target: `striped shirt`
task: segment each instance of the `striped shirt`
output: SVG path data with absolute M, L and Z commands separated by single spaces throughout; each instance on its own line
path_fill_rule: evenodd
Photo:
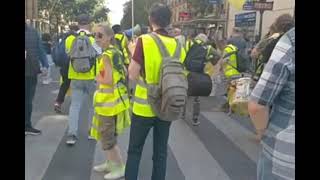
M 295 179 L 295 30 L 294 28 L 289 31 L 280 39 L 272 53 L 271 57 L 266 65 L 261 77 L 251 95 L 250 100 L 256 102 L 261 105 L 268 106 L 272 106 L 269 118 L 270 117 L 267 129 L 262 141 L 263 153 L 268 160 L 272 161 L 272 173 L 280 179 L 289 179 L 287 180 Z

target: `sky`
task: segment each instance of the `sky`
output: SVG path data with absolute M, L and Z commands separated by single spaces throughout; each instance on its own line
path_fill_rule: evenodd
M 122 20 L 123 12 L 123 4 L 129 0 L 105 0 L 106 2 L 106 7 L 108 7 L 109 8 L 111 12 L 110 13 L 110 21 L 112 25 L 116 24 L 120 24 L 121 18 Z

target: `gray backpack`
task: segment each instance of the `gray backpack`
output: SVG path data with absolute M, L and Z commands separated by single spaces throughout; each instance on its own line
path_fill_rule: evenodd
M 184 65 L 179 61 L 182 47 L 180 43 L 176 39 L 177 45 L 176 51 L 172 57 L 171 57 L 168 51 L 163 43 L 159 37 L 154 33 L 150 33 L 151 37 L 153 38 L 157 45 L 160 51 L 162 58 L 162 64 L 161 66 L 159 84 L 153 85 L 147 84 L 148 92 L 148 101 L 156 115 L 161 119 L 167 121 L 172 121 L 177 120 L 182 112 L 187 100 L 187 94 L 188 84 L 186 76 L 183 71 L 184 71 Z
M 78 34 L 74 40 L 72 44 L 71 49 L 69 54 L 71 62 L 71 64 L 75 72 L 82 73 L 86 73 L 90 71 L 93 66 L 96 66 L 96 58 L 98 54 L 92 45 L 88 36 L 84 35 Z

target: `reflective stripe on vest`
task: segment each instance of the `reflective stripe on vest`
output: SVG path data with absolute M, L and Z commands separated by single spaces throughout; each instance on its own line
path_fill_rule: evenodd
M 111 50 L 107 50 L 102 54 L 107 56 L 110 61 L 112 68 L 113 86 L 101 84 L 99 85 L 99 89 L 95 92 L 94 99 L 94 104 L 95 112 L 100 115 L 105 116 L 112 116 L 116 115 L 125 110 L 129 108 L 129 100 L 126 86 L 120 83 L 118 83 L 121 78 L 124 78 L 124 75 L 123 75 L 114 68 L 112 58 L 113 58 L 113 54 Z M 98 67 L 100 73 L 100 70 L 104 69 L 104 64 L 102 59 L 97 62 L 99 62 Z
M 144 61 L 145 76 L 146 74 L 145 81 L 140 77 L 136 86 L 133 107 L 133 113 L 140 116 L 147 117 L 154 117 L 156 116 L 148 102 L 147 97 L 147 89 L 145 83 L 149 84 L 158 84 L 159 80 L 160 71 L 162 60 L 160 52 L 155 42 L 150 35 L 146 34 L 141 36 L 142 40 L 144 57 L 145 63 Z M 175 51 L 177 44 L 174 38 L 158 35 L 165 45 L 171 57 Z M 185 53 L 184 48 L 182 48 L 180 60 L 181 60 L 182 64 L 185 58 Z
M 101 102 L 99 103 L 95 102 L 94 105 L 96 107 L 112 107 L 116 106 L 120 103 L 125 103 L 125 101 L 129 99 L 127 95 L 122 95 L 121 97 L 122 97 L 122 101 L 121 99 L 120 97 L 116 99 L 115 101 L 109 102 Z M 122 102 L 123 99 L 124 102 Z
M 233 76 L 238 76 L 241 74 L 234 68 L 235 67 L 237 67 L 236 57 L 237 58 L 236 54 L 233 54 L 229 56 L 229 60 L 228 63 L 230 63 L 232 65 L 231 67 L 230 65 L 226 63 L 225 62 L 223 66 L 224 70 L 224 73 L 227 78 L 231 78 Z M 234 46 L 230 44 L 229 46 L 228 44 L 224 50 L 224 53 L 227 54 L 237 51 L 237 48 Z M 233 68 L 232 66 L 234 66 Z
M 115 90 L 112 86 L 112 88 L 99 88 L 97 91 L 101 93 L 114 93 L 114 89 Z M 122 84 L 120 84 L 118 88 L 121 88 L 126 87 Z
M 90 136 L 96 139 L 97 141 L 100 140 L 101 136 L 100 131 L 99 133 L 99 128 L 97 127 L 101 127 L 101 122 L 98 118 L 98 115 L 95 113 L 93 116 L 92 122 L 90 130 Z

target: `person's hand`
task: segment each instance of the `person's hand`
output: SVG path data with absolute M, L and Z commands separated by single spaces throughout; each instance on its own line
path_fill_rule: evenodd
M 130 41 L 128 45 L 128 49 L 131 55 L 133 55 L 133 54 L 135 50 L 136 44 L 136 40 L 135 39 L 131 41 Z
M 255 48 L 253 48 L 250 55 L 252 59 L 257 59 L 257 58 L 259 54 L 258 50 Z
M 265 130 L 266 129 L 258 130 L 256 129 L 256 133 L 255 140 L 259 142 L 261 141 L 263 134 L 264 136 Z

